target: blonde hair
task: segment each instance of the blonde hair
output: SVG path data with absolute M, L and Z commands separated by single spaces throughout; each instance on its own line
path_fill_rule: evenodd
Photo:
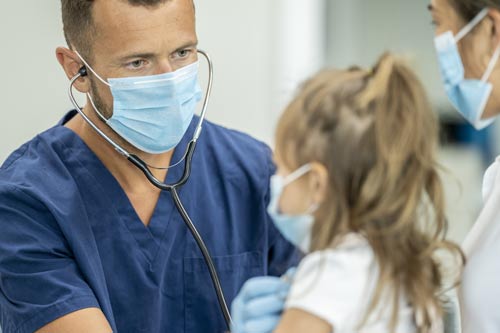
M 281 161 L 292 170 L 306 163 L 314 161 L 323 164 L 329 172 L 329 184 L 327 198 L 317 212 L 312 237 L 312 252 L 333 247 L 348 233 L 355 232 L 364 236 L 373 248 L 380 270 L 379 281 L 366 318 L 377 307 L 386 291 L 390 291 L 393 298 L 391 328 L 396 329 L 399 297 L 404 295 L 410 302 L 420 322 L 420 332 L 429 332 L 436 315 L 442 315 L 442 303 L 439 296 L 442 287 L 444 271 L 435 256 L 437 250 L 447 250 L 463 262 L 463 255 L 459 247 L 444 238 L 447 226 L 444 210 L 443 190 L 437 170 L 436 153 L 438 138 L 438 125 L 422 86 L 416 76 L 407 66 L 390 54 L 384 54 L 372 71 L 357 68 L 323 71 L 307 82 L 285 111 L 279 122 L 276 135 L 276 153 Z

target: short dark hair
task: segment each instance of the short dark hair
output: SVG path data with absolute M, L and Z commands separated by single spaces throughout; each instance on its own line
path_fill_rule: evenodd
M 97 32 L 93 22 L 92 11 L 94 0 L 61 0 L 61 6 L 63 26 L 64 35 L 69 48 L 74 47 L 85 56 L 89 57 L 91 53 L 92 38 Z M 122 0 L 134 6 L 138 6 L 155 7 L 170 0 Z

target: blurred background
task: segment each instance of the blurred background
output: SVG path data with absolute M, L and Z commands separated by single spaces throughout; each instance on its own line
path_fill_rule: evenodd
M 212 55 L 215 65 L 215 84 L 208 118 L 217 123 L 246 132 L 272 145 L 273 131 L 278 116 L 300 83 L 323 67 L 345 67 L 353 64 L 370 67 L 382 52 L 391 50 L 407 56 L 422 79 L 443 125 L 443 144 L 440 150 L 440 159 L 446 170 L 443 174 L 446 190 L 450 223 L 450 238 L 461 242 L 478 214 L 482 203 L 481 194 L 482 173 L 497 154 L 499 130 L 495 127 L 476 133 L 453 112 L 445 97 L 440 81 L 433 46 L 433 29 L 427 7 L 429 0 L 255 0 L 251 1 L 217 0 L 203 1 L 197 0 L 197 21 L 200 46 Z M 0 93 L 2 108 L 0 115 L 0 161 L 4 161 L 7 156 L 22 143 L 55 124 L 71 107 L 67 94 L 68 82 L 55 57 L 55 48 L 64 44 L 60 14 L 60 4 L 58 0 L 3 1 L 0 7 L 0 58 L 1 68 Z

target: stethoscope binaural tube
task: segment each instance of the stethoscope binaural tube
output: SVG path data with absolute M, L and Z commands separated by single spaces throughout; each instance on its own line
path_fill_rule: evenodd
M 132 154 L 115 142 L 94 124 L 92 120 L 86 115 L 78 104 L 73 94 L 73 88 L 74 84 L 78 79 L 87 75 L 85 68 L 82 68 L 70 81 L 69 90 L 68 94 L 71 102 L 76 110 L 89 125 L 118 152 L 126 158 L 134 165 L 143 172 L 146 177 L 153 185 L 161 190 L 169 191 L 172 195 L 176 207 L 182 218 L 196 242 L 200 250 L 207 265 L 217 296 L 220 307 L 229 331 L 231 326 L 231 318 L 229 309 L 227 305 L 219 278 L 212 259 L 203 239 L 188 214 L 181 201 L 177 190 L 188 181 L 191 171 L 192 160 L 196 146 L 197 141 L 201 133 L 203 124 L 212 90 L 213 78 L 213 64 L 208 54 L 204 51 L 198 50 L 207 60 L 209 72 L 208 84 L 199 120 L 192 139 L 189 143 L 186 149 L 183 174 L 179 180 L 172 184 L 166 184 L 162 182 L 154 176 L 149 167 L 141 158 L 136 155 Z

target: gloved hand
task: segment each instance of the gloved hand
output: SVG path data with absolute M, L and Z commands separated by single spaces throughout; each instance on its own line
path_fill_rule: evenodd
M 232 304 L 231 309 L 233 323 L 231 329 L 231 333 L 270 333 L 275 329 L 279 322 L 290 287 L 290 282 L 296 269 L 292 267 L 284 276 L 284 278 L 272 277 L 268 276 L 249 279 L 243 286 L 240 292 L 234 300 Z

